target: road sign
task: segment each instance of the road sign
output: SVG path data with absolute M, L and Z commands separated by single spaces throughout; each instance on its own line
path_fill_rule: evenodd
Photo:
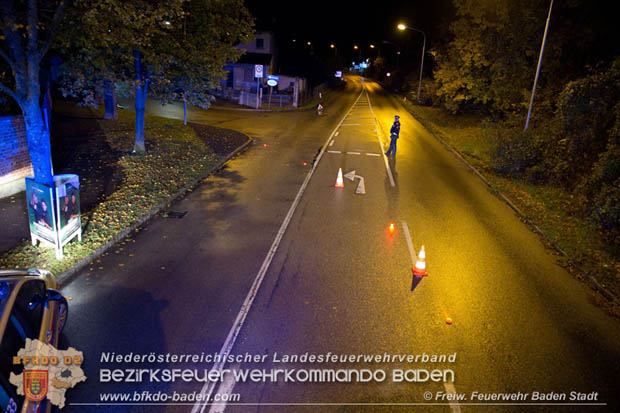
M 263 78 L 263 65 L 255 65 L 254 68 L 254 77 L 257 78 Z
M 275 75 L 271 75 L 269 74 L 266 76 L 268 80 L 275 80 L 276 82 L 279 81 L 279 76 Z
M 336 71 L 335 73 L 335 77 L 340 78 L 342 77 L 342 71 Z
M 271 86 L 274 87 L 272 86 L 277 86 L 278 83 L 277 80 L 272 79 L 268 79 L 267 81 L 267 85 Z

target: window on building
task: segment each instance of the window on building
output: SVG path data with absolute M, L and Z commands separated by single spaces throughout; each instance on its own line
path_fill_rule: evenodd
M 264 39 L 260 38 L 257 38 L 256 41 L 256 48 L 259 49 L 263 49 L 264 47 Z

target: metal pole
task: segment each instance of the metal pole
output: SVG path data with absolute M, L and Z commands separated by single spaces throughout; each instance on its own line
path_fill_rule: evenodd
M 550 5 L 549 11 L 544 33 L 540 52 L 538 62 L 534 83 L 531 96 L 527 117 L 525 126 L 524 131 L 528 130 L 532 110 L 535 94 L 537 83 L 539 76 L 545 46 L 548 30 L 552 9 L 553 4 L 553 0 L 551 0 Z
M 424 37 L 422 54 L 419 81 L 418 91 L 417 98 L 418 103 L 420 103 L 420 98 L 421 84 L 423 72 L 423 68 L 425 53 L 425 46 L 426 38 L 424 32 L 421 31 Z

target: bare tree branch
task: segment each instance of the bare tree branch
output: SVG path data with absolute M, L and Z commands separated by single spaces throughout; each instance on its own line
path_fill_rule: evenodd
M 3 53 L 3 57 L 9 64 L 14 72 L 18 72 L 19 71 L 14 69 L 25 69 L 25 60 L 22 48 L 21 47 L 21 40 L 19 34 L 13 29 L 15 13 L 12 0 L 3 0 L 0 2 L 1 6 L 2 16 L 4 27 L 3 31 L 7 45 L 11 53 L 14 60 L 12 62 L 7 58 L 8 56 Z
M 0 90 L 10 96 L 18 103 L 20 107 L 23 107 L 23 102 L 19 97 L 17 93 L 2 83 L 0 81 Z
M 38 60 L 40 61 L 45 55 L 49 49 L 54 39 L 56 31 L 64 13 L 66 5 L 69 0 L 60 0 L 53 17 L 50 25 L 49 32 L 49 36 L 41 49 L 38 54 Z
M 33 54 L 37 50 L 38 34 L 38 13 L 37 0 L 28 0 L 27 24 L 28 42 L 28 55 Z
M 1 57 L 7 62 L 11 69 L 15 72 L 17 72 L 17 66 L 9 57 L 5 52 L 0 49 L 0 57 Z

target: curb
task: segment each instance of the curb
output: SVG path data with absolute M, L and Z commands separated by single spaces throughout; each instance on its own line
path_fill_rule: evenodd
M 99 257 L 105 252 L 136 229 L 150 220 L 167 207 L 167 205 L 175 201 L 183 196 L 189 191 L 198 186 L 202 181 L 213 173 L 221 168 L 231 159 L 246 149 L 254 140 L 245 134 L 248 140 L 203 174 L 188 184 L 183 187 L 176 193 L 166 200 L 159 203 L 129 227 L 124 229 L 105 244 L 96 249 L 93 253 L 79 261 L 70 268 L 58 276 L 56 278 L 59 288 L 74 280 L 82 269 L 89 265 L 91 261 Z
M 558 253 L 569 260 L 569 265 L 578 271 L 579 275 L 589 282 L 591 287 L 609 301 L 614 303 L 620 305 L 620 300 L 613 294 L 602 286 L 600 284 L 597 279 L 576 265 L 572 263 L 568 254 L 553 242 L 537 225 L 527 218 L 527 216 L 509 199 L 500 191 L 495 189 L 479 171 L 473 166 L 454 148 L 441 137 L 441 132 L 436 131 L 425 122 L 420 119 L 414 114 L 411 111 L 407 110 L 419 123 L 447 149 L 451 152 L 472 172 L 489 188 L 494 190 L 492 192 L 515 212 L 519 218 L 529 226 L 531 230 L 541 237 Z

